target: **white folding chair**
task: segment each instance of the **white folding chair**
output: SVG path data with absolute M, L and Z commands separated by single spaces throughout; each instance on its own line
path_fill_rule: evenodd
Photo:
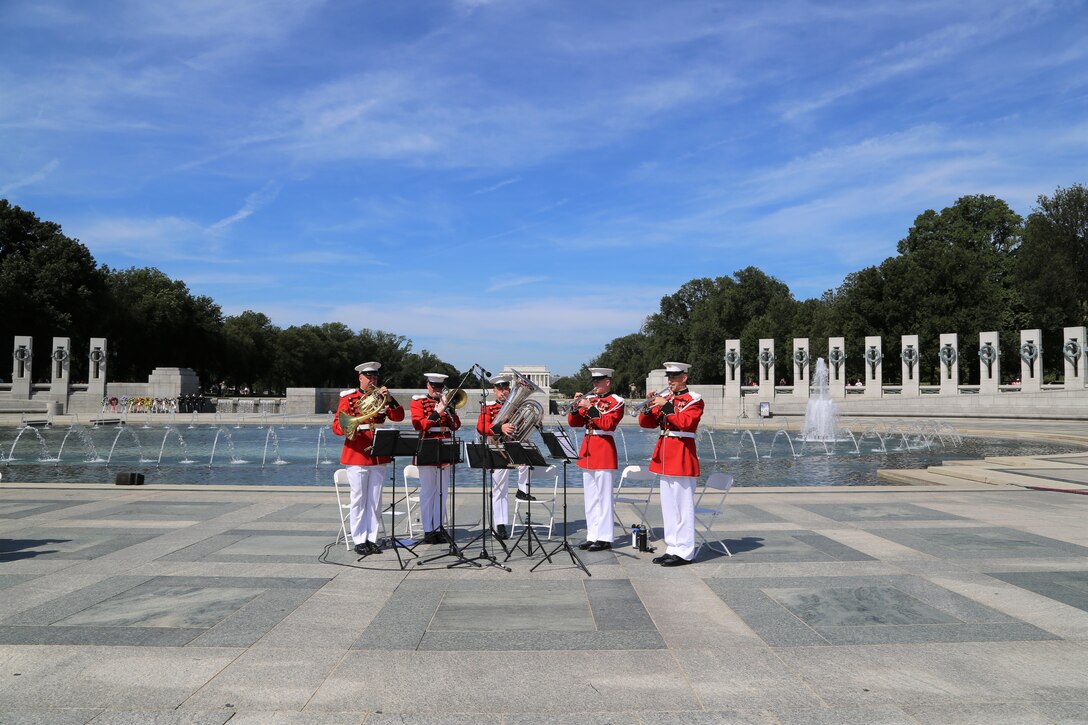
M 654 490 L 656 475 L 638 465 L 629 465 L 622 471 L 619 484 L 614 492 L 613 503 L 614 524 L 624 531 L 629 534 L 629 530 L 620 520 L 615 508 L 616 504 L 629 504 L 635 508 L 641 519 L 640 523 L 646 523 L 649 537 L 653 538 L 653 527 L 648 524 L 648 512 Z M 624 495 L 626 483 L 633 481 L 649 482 L 645 494 L 636 495 Z M 630 492 L 630 487 L 627 487 L 626 491 Z
M 353 542 L 349 532 L 350 488 L 346 494 L 342 497 L 341 490 L 341 486 L 349 487 L 349 483 L 347 475 L 347 469 L 341 468 L 335 471 L 333 477 L 334 487 L 338 503 L 338 507 L 340 519 L 340 528 L 341 532 L 336 541 L 337 544 L 342 538 L 348 550 L 352 550 Z M 348 502 L 343 501 L 344 496 L 348 498 Z
M 540 495 L 533 493 L 535 500 L 524 500 L 515 498 L 515 505 L 512 518 L 510 536 L 513 537 L 516 529 L 519 525 L 519 510 L 522 503 L 528 507 L 528 514 L 532 515 L 532 506 L 540 506 L 549 512 L 548 533 L 546 538 L 551 539 L 554 525 L 555 513 L 555 505 L 558 495 L 558 489 L 559 475 L 554 464 L 545 469 L 532 479 L 538 479 L 546 483 L 539 490 L 531 480 L 530 485 L 533 492 L 540 491 Z M 549 495 L 546 484 L 547 478 L 551 477 L 552 487 Z M 542 523 L 532 523 L 533 527 L 542 529 L 546 526 Z M 516 470 L 511 469 L 511 478 L 516 480 Z
M 726 497 L 734 482 L 734 475 L 717 472 L 710 475 L 701 489 L 696 499 L 694 511 L 695 525 L 698 542 L 693 558 L 698 556 L 700 550 L 704 545 L 732 557 L 732 555 L 722 538 L 712 539 L 712 526 L 718 517 L 722 516 Z
M 408 533 L 410 539 L 414 539 L 414 528 L 413 523 L 415 518 L 419 516 L 419 505 L 420 501 L 419 488 L 419 471 L 417 466 L 413 464 L 405 465 L 403 472 L 404 500 L 406 504 L 406 516 L 408 524 Z M 409 480 L 415 480 L 416 484 L 413 489 Z M 413 515 L 413 509 L 416 511 Z

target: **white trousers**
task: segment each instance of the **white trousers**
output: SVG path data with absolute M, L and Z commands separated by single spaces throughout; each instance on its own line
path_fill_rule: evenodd
M 674 555 L 690 561 L 694 558 L 695 546 L 694 495 L 696 484 L 696 477 L 680 477 L 660 476 L 660 496 L 663 520 L 664 538 L 667 548 L 665 553 Z
M 437 531 L 442 525 L 444 518 L 442 508 L 447 505 L 449 492 L 450 472 L 450 466 L 439 467 L 435 466 L 419 466 L 420 500 L 420 516 L 422 525 L 425 532 Z
M 492 472 L 492 480 L 493 484 L 492 493 L 493 521 L 494 526 L 502 525 L 509 526 L 510 522 L 508 499 L 508 485 L 510 469 L 498 469 Z M 528 492 L 529 466 L 518 466 L 518 490 Z
M 376 542 L 380 524 L 382 487 L 386 476 L 386 464 L 371 466 L 347 466 L 347 475 L 350 486 L 350 500 L 349 519 L 352 541 L 357 544 L 364 542 Z
M 602 541 L 612 543 L 614 536 L 613 503 L 613 483 L 615 470 L 583 470 L 583 482 L 585 511 L 588 541 Z

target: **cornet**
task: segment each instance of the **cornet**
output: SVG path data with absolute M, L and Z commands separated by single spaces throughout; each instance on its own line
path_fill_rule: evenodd
M 673 397 L 673 393 L 667 392 L 655 391 L 647 397 L 647 399 L 640 403 L 634 406 L 630 410 L 630 415 L 636 417 L 642 413 L 647 407 L 651 405 L 654 399 L 660 396 L 665 398 L 666 402 Z
M 568 415 L 579 407 L 583 401 L 592 400 L 599 396 L 595 393 L 587 393 L 581 397 L 573 400 L 569 403 L 559 409 L 559 414 Z

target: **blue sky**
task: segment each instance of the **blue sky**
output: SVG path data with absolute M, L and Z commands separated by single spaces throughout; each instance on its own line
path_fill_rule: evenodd
M 110 267 L 154 266 L 220 303 L 227 314 L 258 309 L 280 326 L 331 321 L 398 332 L 458 366 L 545 363 L 556 373 L 573 372 L 615 337 L 635 331 L 663 297 L 694 277 L 727 275 L 752 264 L 786 282 L 800 300 L 839 286 L 846 274 L 890 257 L 917 214 L 975 192 L 996 195 L 1026 216 L 1037 196 L 1088 178 L 1088 3 L 986 0 L 957 2 L 724 2 L 471 0 L 444 2 L 277 0 L 96 1 L 4 0 L 0 5 L 0 196 L 60 224 Z

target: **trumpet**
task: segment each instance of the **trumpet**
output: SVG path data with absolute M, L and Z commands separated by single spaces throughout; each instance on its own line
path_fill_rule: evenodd
M 579 407 L 583 401 L 592 400 L 600 396 L 595 393 L 588 393 L 580 397 L 573 399 L 571 402 L 559 409 L 560 414 L 568 415 Z
M 666 402 L 674 396 L 671 392 L 655 391 L 648 396 L 647 399 L 631 408 L 629 414 L 633 417 L 639 416 L 647 407 L 651 405 L 654 399 L 660 396 L 665 398 Z

